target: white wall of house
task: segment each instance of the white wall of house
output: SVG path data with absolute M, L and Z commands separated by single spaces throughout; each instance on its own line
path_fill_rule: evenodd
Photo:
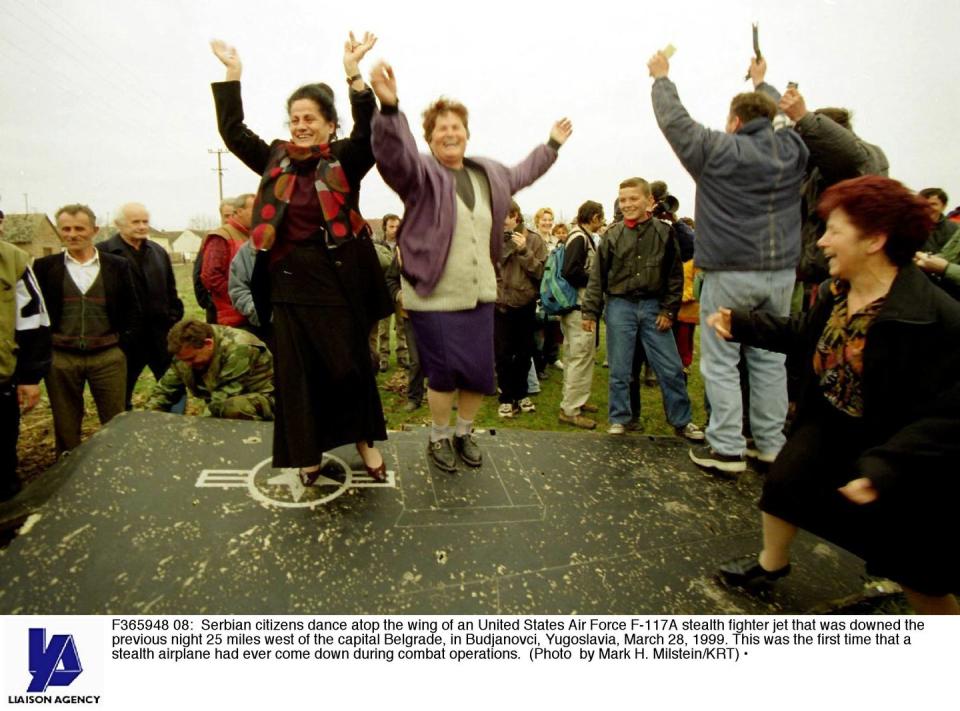
M 186 261 L 194 261 L 202 242 L 202 238 L 194 232 L 190 230 L 185 230 L 172 242 L 171 251 L 182 254 Z

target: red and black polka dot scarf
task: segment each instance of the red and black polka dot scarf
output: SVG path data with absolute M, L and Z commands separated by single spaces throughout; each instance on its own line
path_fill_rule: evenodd
M 326 224 L 326 242 L 328 247 L 335 248 L 347 241 L 372 231 L 362 216 L 349 205 L 350 186 L 345 173 L 339 161 L 332 153 L 328 144 L 304 147 L 285 142 L 274 147 L 267 170 L 262 178 L 254 208 L 252 236 L 253 243 L 262 249 L 271 249 L 276 239 L 277 231 L 294 191 L 297 164 L 319 158 L 315 175 L 315 185 Z

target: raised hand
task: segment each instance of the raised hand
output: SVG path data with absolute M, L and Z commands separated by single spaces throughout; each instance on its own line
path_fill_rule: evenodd
M 928 273 L 943 274 L 949 265 L 949 263 L 945 258 L 925 252 L 917 252 L 914 257 L 914 263 L 922 270 Z
M 564 117 L 553 125 L 550 134 L 550 138 L 561 145 L 565 143 L 572 133 L 572 123 L 568 118 Z
M 379 100 L 382 106 L 394 106 L 398 103 L 397 94 L 397 88 L 395 76 L 392 67 L 386 62 L 381 60 L 372 69 L 370 80 L 371 87 Z
M 803 96 L 794 88 L 789 88 L 783 95 L 779 103 L 780 110 L 792 121 L 797 122 L 808 113 Z
M 732 311 L 727 308 L 720 307 L 717 311 L 707 317 L 706 321 L 706 325 L 712 328 L 722 338 L 726 340 L 731 340 L 732 336 Z
M 659 51 L 650 58 L 647 64 L 650 76 L 656 79 L 668 76 L 669 68 L 669 60 L 663 52 Z
M 752 81 L 755 88 L 764 82 L 767 69 L 767 64 L 766 59 L 762 58 L 758 60 L 754 56 L 750 63 L 747 74 Z
M 378 38 L 370 32 L 365 32 L 361 41 L 357 40 L 352 32 L 349 33 L 349 39 L 345 42 L 343 60 L 345 70 L 348 76 L 352 76 L 359 73 L 359 62 L 375 44 Z
M 227 44 L 222 40 L 216 39 L 210 41 L 212 51 L 227 69 L 226 80 L 231 81 L 239 80 L 242 72 L 242 64 L 238 53 L 234 47 Z

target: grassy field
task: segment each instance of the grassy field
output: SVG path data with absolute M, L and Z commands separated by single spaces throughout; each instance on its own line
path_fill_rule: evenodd
M 562 391 L 562 371 L 551 367 L 547 379 L 541 383 L 541 393 L 531 397 L 537 407 L 537 412 L 520 414 L 511 419 L 502 419 L 497 416 L 497 398 L 486 398 L 475 422 L 477 428 L 499 427 L 538 430 L 557 430 L 580 431 L 573 427 L 559 422 L 558 417 Z M 396 359 L 392 355 L 390 371 L 378 375 L 384 410 L 390 430 L 430 423 L 427 405 L 412 413 L 403 413 L 406 371 L 397 367 Z M 641 392 L 641 418 L 645 434 L 664 435 L 673 434 L 672 428 L 665 420 L 659 388 L 642 387 Z M 592 402 L 601 409 L 595 417 L 598 421 L 597 433 L 605 433 L 608 392 L 608 369 L 601 367 L 605 357 L 605 344 L 602 332 L 594 380 Z M 175 265 L 179 293 L 185 305 L 186 313 L 202 319 L 203 313 L 196 303 L 192 287 L 191 265 Z M 693 403 L 694 422 L 701 425 L 705 419 L 703 408 L 703 389 L 697 365 L 698 359 L 695 353 L 694 365 L 691 369 L 689 388 Z M 147 392 L 154 382 L 149 373 L 145 373 L 138 383 L 136 392 Z M 391 340 L 395 336 L 391 328 Z
M 503 428 L 580 431 L 573 427 L 559 422 L 558 416 L 562 387 L 562 371 L 550 367 L 547 379 L 541 383 L 541 393 L 531 396 L 537 407 L 537 412 L 520 414 L 511 419 L 498 418 L 496 397 L 486 398 L 475 422 L 476 428 Z M 40 405 L 22 420 L 19 448 L 21 478 L 28 480 L 38 475 L 55 462 L 51 414 L 44 390 Z M 388 429 L 409 428 L 429 424 L 429 414 L 426 405 L 412 413 L 404 413 L 406 373 L 392 358 L 390 371 L 377 375 Z M 644 434 L 671 435 L 672 429 L 665 420 L 659 388 L 641 387 L 642 411 L 641 418 Z M 597 436 L 604 436 L 606 429 L 608 370 L 601 365 L 605 357 L 603 330 L 598 354 L 591 401 L 601 409 L 594 417 L 598 420 Z M 197 304 L 193 293 L 191 264 L 173 265 L 180 296 L 184 303 L 186 315 L 204 319 L 203 311 Z M 703 407 L 703 388 L 697 366 L 698 357 L 696 353 L 689 384 L 695 423 L 702 424 L 705 419 Z M 145 369 L 135 388 L 133 399 L 135 407 L 142 406 L 156 382 L 149 369 Z M 92 399 L 87 391 L 87 404 L 83 430 L 86 437 L 100 427 Z M 187 414 L 198 414 L 202 409 L 202 403 L 191 399 L 187 408 Z

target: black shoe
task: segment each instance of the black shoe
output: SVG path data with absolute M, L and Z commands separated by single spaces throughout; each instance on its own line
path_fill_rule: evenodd
M 745 459 L 740 455 L 727 455 L 719 453 L 707 445 L 690 447 L 689 457 L 696 464 L 704 468 L 714 470 L 725 475 L 730 475 L 745 471 L 746 467 Z
M 465 464 L 471 467 L 478 467 L 482 465 L 482 453 L 472 433 L 464 435 L 454 435 L 453 441 L 455 450 Z
M 720 576 L 725 583 L 732 586 L 746 588 L 769 584 L 789 574 L 792 568 L 789 563 L 778 570 L 772 571 L 765 570 L 760 564 L 756 553 L 739 557 L 722 564 L 719 569 Z
M 457 468 L 457 460 L 451 440 L 447 437 L 436 442 L 432 441 L 428 443 L 428 460 L 441 470 L 447 472 L 455 472 Z
M 421 407 L 421 403 L 414 401 L 407 401 L 401 408 L 404 413 L 412 413 Z
M 315 469 L 310 467 L 302 468 L 298 468 L 298 474 L 301 484 L 305 487 L 312 487 L 321 474 L 321 466 L 318 465 Z

